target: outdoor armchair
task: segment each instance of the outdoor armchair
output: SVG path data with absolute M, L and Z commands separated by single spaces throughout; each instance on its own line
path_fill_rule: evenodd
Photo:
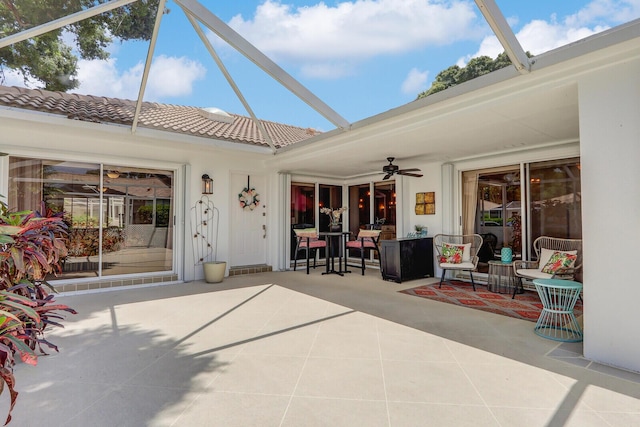
M 513 262 L 514 273 L 520 282 L 520 287 L 522 287 L 522 280 L 525 279 L 531 280 L 536 279 L 562 279 L 575 280 L 576 273 L 582 268 L 582 239 L 573 239 L 557 238 L 546 236 L 540 236 L 534 241 L 533 246 L 536 256 L 536 261 L 527 261 L 517 260 Z
M 459 235 L 441 234 L 437 234 L 433 240 L 438 266 L 442 269 L 442 274 L 439 286 L 441 287 L 443 281 L 447 270 L 460 271 L 468 271 L 470 275 L 471 281 L 475 292 L 475 284 L 472 273 L 477 269 L 479 259 L 477 255 L 483 243 L 483 238 L 478 234 Z

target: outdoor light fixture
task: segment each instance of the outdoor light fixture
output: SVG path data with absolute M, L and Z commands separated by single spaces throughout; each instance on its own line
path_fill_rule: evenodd
M 119 176 L 120 175 L 118 171 L 108 171 L 107 174 L 108 178 L 115 179 L 117 179 Z
M 202 177 L 202 194 L 213 194 L 213 179 L 210 178 L 208 174 L 203 174 Z

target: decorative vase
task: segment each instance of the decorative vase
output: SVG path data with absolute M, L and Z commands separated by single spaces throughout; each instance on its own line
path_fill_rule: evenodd
M 203 263 L 204 273 L 206 283 L 218 283 L 223 280 L 226 268 L 226 262 L 222 261 L 214 261 L 212 262 L 207 262 Z
M 503 247 L 501 250 L 501 261 L 504 263 L 508 263 L 512 262 L 512 255 L 513 257 L 512 249 L 509 247 Z
M 341 231 L 341 224 L 330 224 L 330 231 L 333 232 L 337 232 Z

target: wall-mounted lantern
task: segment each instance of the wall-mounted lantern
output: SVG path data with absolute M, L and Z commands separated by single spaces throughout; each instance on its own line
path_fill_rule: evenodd
M 208 174 L 203 174 L 202 177 L 202 194 L 213 194 L 213 179 L 210 178 Z

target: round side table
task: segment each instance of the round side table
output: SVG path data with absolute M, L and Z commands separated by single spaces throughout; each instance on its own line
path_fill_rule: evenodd
M 487 289 L 491 292 L 512 294 L 514 290 L 514 287 L 518 287 L 519 283 L 514 273 L 512 262 L 505 262 L 494 260 L 488 261 L 489 267 L 488 274 Z M 517 293 L 522 293 L 524 289 L 520 288 Z
M 579 342 L 583 340 L 583 332 L 574 314 L 573 310 L 582 290 L 582 284 L 571 280 L 551 279 L 534 279 L 533 282 L 540 297 L 543 307 L 542 311 L 536 324 L 534 331 L 537 335 L 553 340 L 567 342 Z

